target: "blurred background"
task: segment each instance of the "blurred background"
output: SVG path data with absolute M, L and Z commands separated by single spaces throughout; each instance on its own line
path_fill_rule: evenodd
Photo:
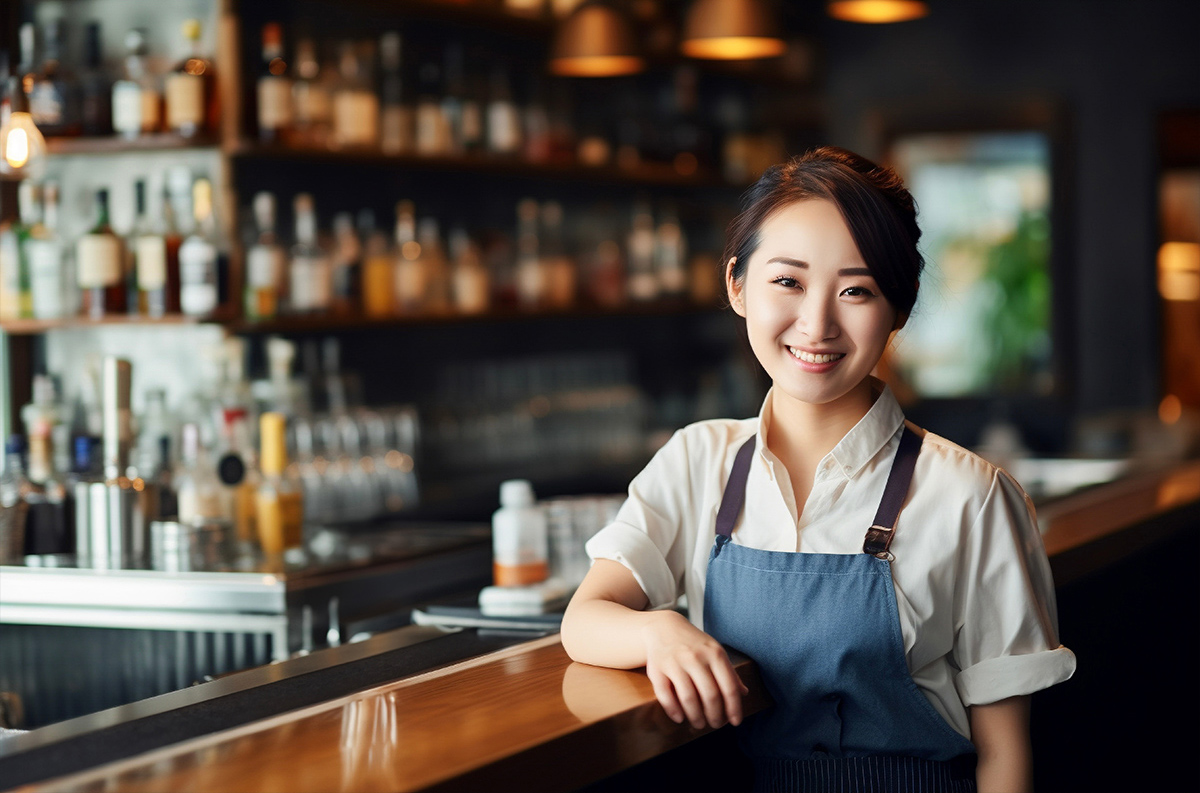
M 225 527 L 224 549 L 186 569 L 270 569 L 291 574 L 429 547 L 476 548 L 503 480 L 528 479 L 540 500 L 559 505 L 549 527 L 554 570 L 578 577 L 582 541 L 606 521 L 628 482 L 675 429 L 702 418 L 755 415 L 768 385 L 722 297 L 719 254 L 742 193 L 767 166 L 821 144 L 840 145 L 900 170 L 918 202 L 927 268 L 915 314 L 880 367 L 912 420 L 1010 468 L 1040 505 L 1099 482 L 1191 460 L 1200 450 L 1200 7 L 1190 0 L 1008 0 L 889 2 L 611 0 L 395 0 L 0 0 L 4 117 L 0 190 L 0 434 L 7 440 L 2 541 L 5 571 L 171 569 L 172 542 L 197 543 L 186 527 Z M 139 662 L 154 668 L 169 642 L 180 666 L 156 691 L 217 671 L 281 657 L 348 620 L 330 613 L 327 592 L 301 604 L 274 638 L 207 669 L 174 633 L 146 629 Z M 137 492 L 123 528 L 91 520 L 74 494 L 122 478 Z M 6 616 L 22 647 L 75 646 L 72 620 Z M 17 641 L 11 639 L 7 689 L 23 688 L 35 724 L 82 713 L 80 703 L 37 698 L 35 682 L 16 683 Z M 417 587 L 405 601 L 482 582 L 471 558 L 438 586 Z M 396 545 L 398 525 L 423 528 Z M 285 506 L 263 513 L 263 493 Z

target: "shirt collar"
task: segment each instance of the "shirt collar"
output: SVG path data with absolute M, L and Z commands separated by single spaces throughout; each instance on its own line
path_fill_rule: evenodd
M 853 478 L 867 463 L 871 461 L 900 430 L 905 419 L 902 410 L 887 384 L 872 376 L 872 386 L 878 395 L 873 405 L 863 417 L 841 440 L 830 453 L 838 471 L 847 478 Z M 756 441 L 758 455 L 769 465 L 773 455 L 769 457 L 766 442 L 767 435 L 772 417 L 770 408 L 771 394 L 769 389 L 759 413 L 759 424 Z

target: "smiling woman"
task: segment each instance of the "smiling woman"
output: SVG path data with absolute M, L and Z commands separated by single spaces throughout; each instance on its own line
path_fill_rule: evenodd
M 587 544 L 595 563 L 570 604 L 563 622 L 562 642 L 575 661 L 625 668 L 645 667 L 658 699 L 672 719 L 697 726 L 739 723 L 743 747 L 753 760 L 758 790 L 1023 790 L 1029 787 L 1028 695 L 1071 677 L 1075 656 L 1058 642 L 1053 583 L 1031 503 L 1021 487 L 1003 471 L 951 442 L 907 423 L 893 394 L 872 372 L 914 305 L 922 264 L 913 199 L 894 173 L 842 149 L 823 148 L 766 171 L 728 231 L 725 280 L 731 307 L 745 320 L 751 350 L 774 382 L 756 419 L 702 421 L 679 430 L 631 484 L 617 518 Z M 741 724 L 743 687 L 721 645 L 735 648 L 753 658 L 776 705 Z M 688 618 L 670 607 L 687 597 Z

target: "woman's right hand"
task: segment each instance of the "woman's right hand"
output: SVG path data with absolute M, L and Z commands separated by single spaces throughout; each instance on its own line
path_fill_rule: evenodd
M 700 729 L 707 725 L 715 729 L 727 723 L 740 724 L 742 719 L 742 697 L 749 692 L 738 676 L 721 644 L 697 628 L 679 613 L 672 611 L 659 611 L 646 614 L 650 618 L 643 627 L 646 652 L 646 669 L 658 699 L 669 718 L 680 724 L 686 718 L 694 728 Z

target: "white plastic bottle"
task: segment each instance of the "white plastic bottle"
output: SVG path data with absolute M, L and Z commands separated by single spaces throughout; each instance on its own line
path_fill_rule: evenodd
M 531 484 L 526 480 L 508 480 L 500 485 L 500 509 L 493 514 L 493 572 L 495 585 L 505 587 L 534 585 L 548 579 L 548 551 L 546 518 L 543 510 L 536 505 Z

